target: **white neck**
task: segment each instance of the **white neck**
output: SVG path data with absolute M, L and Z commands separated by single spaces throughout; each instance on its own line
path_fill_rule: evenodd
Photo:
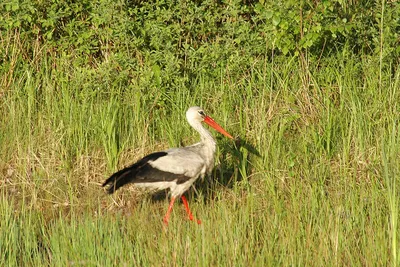
M 213 167 L 214 163 L 214 159 L 216 148 L 216 143 L 213 137 L 209 131 L 203 126 L 201 122 L 196 121 L 189 124 L 200 134 L 201 138 L 201 143 L 203 144 L 202 148 L 203 148 L 201 152 L 205 158 L 207 162 L 207 172 L 210 173 Z
M 206 145 L 209 146 L 216 146 L 216 143 L 213 137 L 209 131 L 202 125 L 203 124 L 199 122 L 192 125 L 195 130 L 200 134 L 202 142 Z

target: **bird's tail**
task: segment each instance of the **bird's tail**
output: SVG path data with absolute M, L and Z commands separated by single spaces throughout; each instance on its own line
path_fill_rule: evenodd
M 136 167 L 135 164 L 131 166 L 123 169 L 117 172 L 112 175 L 104 182 L 102 186 L 104 187 L 108 185 L 110 185 L 107 189 L 107 193 L 112 194 L 113 193 L 122 186 L 133 181 L 134 181 L 135 177 L 137 173 L 137 165 Z

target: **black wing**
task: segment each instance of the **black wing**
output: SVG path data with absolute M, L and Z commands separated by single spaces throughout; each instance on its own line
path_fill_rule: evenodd
M 169 154 L 166 152 L 156 152 L 146 156 L 134 164 L 119 171 L 110 176 L 103 184 L 102 187 L 110 185 L 107 190 L 109 194 L 113 193 L 122 186 L 128 183 L 146 183 L 168 181 L 172 181 L 177 180 L 178 184 L 182 183 L 188 180 L 190 178 L 182 174 L 177 174 L 165 171 L 159 170 L 148 163 L 156 160 Z

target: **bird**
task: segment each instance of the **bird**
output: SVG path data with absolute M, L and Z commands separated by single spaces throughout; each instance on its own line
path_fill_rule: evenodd
M 107 191 L 111 195 L 119 188 L 129 183 L 133 183 L 135 186 L 155 190 L 161 190 L 170 189 L 171 199 L 167 211 L 163 219 L 164 224 L 168 225 L 170 215 L 176 199 L 180 197 L 183 203 L 190 221 L 194 221 L 194 217 L 190 209 L 186 198 L 183 194 L 187 191 L 198 178 L 203 178 L 207 175 L 210 175 L 213 169 L 216 149 L 216 142 L 210 132 L 203 126 L 202 121 L 230 139 L 235 139 L 209 116 L 204 111 L 201 107 L 193 106 L 188 109 L 186 113 L 186 119 L 190 126 L 200 134 L 201 141 L 190 146 L 175 148 L 149 154 L 131 165 L 116 172 L 106 179 L 102 186 L 104 187 L 108 186 Z M 196 220 L 197 224 L 201 224 L 201 220 Z

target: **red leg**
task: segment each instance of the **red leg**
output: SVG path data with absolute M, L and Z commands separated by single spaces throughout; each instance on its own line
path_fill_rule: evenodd
M 185 208 L 190 220 L 193 221 L 194 219 L 194 218 L 189 208 L 189 206 L 187 200 L 185 196 L 181 196 L 182 201 L 185 207 Z M 201 221 L 199 220 L 196 221 L 198 222 L 196 223 L 201 224 Z
M 168 223 L 170 215 L 171 212 L 174 204 L 175 198 L 176 197 L 172 197 L 170 203 L 166 214 L 163 220 L 166 225 L 168 225 Z

